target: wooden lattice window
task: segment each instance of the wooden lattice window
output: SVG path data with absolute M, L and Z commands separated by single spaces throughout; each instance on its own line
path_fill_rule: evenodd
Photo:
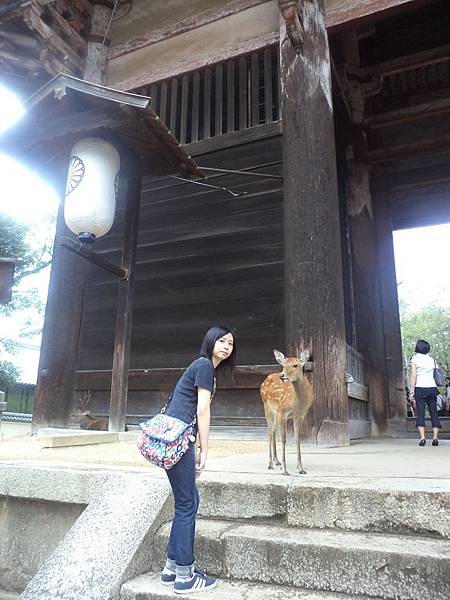
M 203 69 L 159 82 L 145 88 L 141 92 L 152 97 L 152 106 L 180 141 L 182 143 L 189 143 L 279 120 L 279 84 L 278 47 L 271 47 L 264 50 L 219 63 Z

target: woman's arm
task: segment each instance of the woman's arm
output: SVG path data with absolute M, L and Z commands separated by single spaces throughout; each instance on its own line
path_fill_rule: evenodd
M 410 384 L 410 395 L 409 393 L 410 400 L 414 400 L 414 389 L 416 385 L 416 376 L 417 378 L 416 369 L 416 365 L 413 363 L 411 363 Z
M 207 456 L 209 435 L 210 419 L 210 414 L 211 392 L 204 388 L 199 387 L 198 390 L 197 418 L 199 443 L 199 451 L 196 462 L 196 477 L 199 477 L 205 466 Z

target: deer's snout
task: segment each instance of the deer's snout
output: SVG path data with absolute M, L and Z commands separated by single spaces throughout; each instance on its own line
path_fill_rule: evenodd
M 282 372 L 279 376 L 280 380 L 284 382 L 288 382 L 289 380 L 287 376 L 283 373 Z

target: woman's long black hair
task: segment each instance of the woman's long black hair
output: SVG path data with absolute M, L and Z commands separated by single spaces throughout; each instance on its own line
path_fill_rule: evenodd
M 212 357 L 214 346 L 217 340 L 228 334 L 233 335 L 233 350 L 230 356 L 219 364 L 216 370 L 216 372 L 220 373 L 220 380 L 222 380 L 232 376 L 232 372 L 237 362 L 237 346 L 236 333 L 230 328 L 224 325 L 218 325 L 210 328 L 206 333 L 203 340 L 200 352 L 201 355 L 212 360 Z

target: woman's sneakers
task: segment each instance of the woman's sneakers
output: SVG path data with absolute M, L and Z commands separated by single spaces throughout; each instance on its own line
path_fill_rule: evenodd
M 420 446 L 422 447 L 426 445 L 426 439 L 424 438 L 420 440 L 419 445 Z
M 162 584 L 166 586 L 173 585 L 175 582 L 176 576 L 175 572 L 165 567 L 161 573 L 160 578 Z
M 214 578 L 210 577 L 199 571 L 195 570 L 193 576 L 189 578 L 178 578 L 175 580 L 174 589 L 175 593 L 180 594 L 187 594 L 193 592 L 199 592 L 209 590 L 215 588 L 217 583 Z

